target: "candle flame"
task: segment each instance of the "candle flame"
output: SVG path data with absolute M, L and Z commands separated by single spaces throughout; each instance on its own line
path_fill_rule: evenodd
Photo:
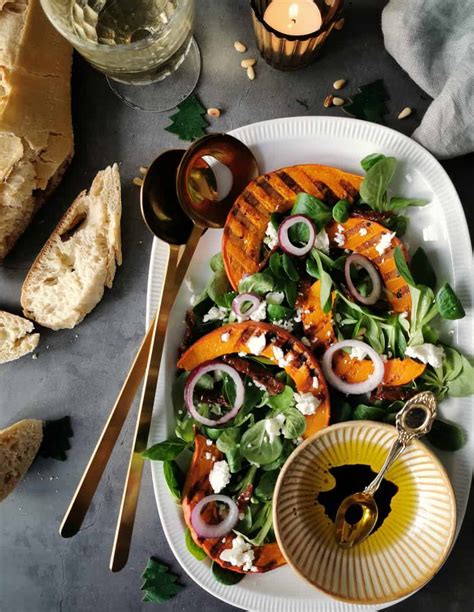
M 297 18 L 299 13 L 299 8 L 298 3 L 294 2 L 289 7 L 289 17 L 293 24 L 296 23 Z

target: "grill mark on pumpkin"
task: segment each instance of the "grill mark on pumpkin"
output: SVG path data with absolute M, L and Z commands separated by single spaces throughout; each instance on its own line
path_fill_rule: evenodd
M 205 488 L 204 486 L 205 482 L 208 477 L 207 475 L 195 482 L 189 490 L 186 496 L 186 499 L 190 502 L 192 501 L 196 494 Z
M 344 179 L 341 179 L 339 182 L 340 185 L 348 195 L 347 199 L 352 203 L 358 198 L 359 194 L 359 192 L 354 188 L 352 184 Z
M 339 199 L 338 197 L 332 190 L 328 185 L 321 181 L 312 180 L 312 182 L 317 189 L 323 194 L 323 201 L 331 205 L 335 204 Z M 307 178 L 311 180 L 310 177 Z
M 300 193 L 304 193 L 305 191 L 289 174 L 284 171 L 278 171 L 276 174 L 291 191 L 296 195 Z
M 286 200 L 275 188 L 268 179 L 268 175 L 264 175 L 261 179 L 257 180 L 257 185 L 271 198 L 277 202 L 277 207 L 284 204 Z

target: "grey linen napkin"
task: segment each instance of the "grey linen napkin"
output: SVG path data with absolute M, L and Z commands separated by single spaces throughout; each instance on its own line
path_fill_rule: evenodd
M 434 99 L 412 137 L 442 160 L 474 151 L 474 0 L 391 0 L 382 12 L 382 27 L 386 49 L 418 85 Z

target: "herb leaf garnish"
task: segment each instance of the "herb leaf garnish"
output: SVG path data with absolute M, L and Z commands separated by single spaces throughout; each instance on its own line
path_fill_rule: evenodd
M 142 575 L 143 581 L 141 589 L 144 593 L 143 602 L 163 603 L 167 601 L 182 590 L 183 586 L 177 583 L 178 577 L 170 572 L 168 566 L 158 562 L 155 558 L 151 557 L 148 562 L 146 567 Z

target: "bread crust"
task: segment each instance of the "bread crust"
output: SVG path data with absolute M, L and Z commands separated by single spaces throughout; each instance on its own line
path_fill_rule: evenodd
M 8 208 L 9 218 L 14 216 L 9 226 L 0 228 L 0 261 L 6 256 L 39 208 L 59 183 L 73 155 L 73 138 L 71 108 L 71 77 L 72 47 L 52 26 L 44 14 L 38 0 L 12 0 L 7 3 L 0 2 L 0 80 L 6 95 L 0 95 L 0 132 L 12 134 L 20 138 L 24 148 L 23 163 L 26 159 L 33 166 L 34 178 L 28 185 L 30 194 L 26 197 L 24 188 L 21 197 L 15 197 L 15 163 L 9 168 L 0 168 L 0 176 L 4 177 L 0 184 L 0 216 L 4 207 Z

